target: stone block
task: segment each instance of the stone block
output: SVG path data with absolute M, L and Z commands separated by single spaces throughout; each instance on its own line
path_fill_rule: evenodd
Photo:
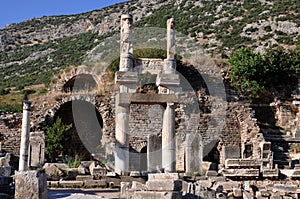
M 76 177 L 76 181 L 80 181 L 93 180 L 93 176 L 89 175 L 77 175 Z
M 46 199 L 48 198 L 47 189 L 47 185 L 46 176 L 45 174 L 38 171 L 23 171 L 21 172 L 16 172 L 15 177 L 15 185 L 16 189 L 15 190 L 15 199 L 30 199 Z
M 141 172 L 139 171 L 131 171 L 130 174 L 131 177 L 140 177 L 141 176 Z
M 182 193 L 177 191 L 173 192 L 169 192 L 163 191 L 165 192 L 148 191 L 136 191 L 135 193 L 134 191 L 133 198 L 136 199 L 182 199 Z
M 158 173 L 156 174 L 148 174 L 148 181 L 155 180 L 179 180 L 179 174 L 177 173 Z
M 131 189 L 135 191 L 138 190 L 146 190 L 147 189 L 146 185 L 140 182 L 134 181 L 132 183 L 132 188 Z
M 81 175 L 85 175 L 86 174 L 85 170 L 86 169 L 82 167 L 78 167 L 77 170 L 78 170 L 78 174 Z
M 84 183 L 83 181 L 60 181 L 59 183 L 60 187 L 65 188 L 76 188 L 81 187 L 85 184 Z
M 64 165 L 60 165 L 55 163 L 46 163 L 43 168 L 45 169 L 45 173 L 50 177 L 57 178 L 63 175 L 64 174 L 62 168 L 66 170 L 70 167 L 67 166 L 67 164 L 65 168 Z
M 242 191 L 240 188 L 233 188 L 233 196 L 236 197 L 242 197 L 243 196 Z
M 271 191 L 275 192 L 279 191 L 277 192 L 290 193 L 295 193 L 297 189 L 297 185 L 290 185 L 278 184 L 274 184 L 273 190 Z
M 218 175 L 219 174 L 215 171 L 213 170 L 209 170 L 206 172 L 206 176 L 211 177 L 211 176 L 214 177 Z
M 197 186 L 201 186 L 206 188 L 210 188 L 212 185 L 213 184 L 211 180 L 200 180 L 202 181 L 197 181 Z
M 101 167 L 98 165 L 97 167 L 91 168 L 90 172 L 92 173 L 90 174 L 96 178 L 98 178 L 105 175 L 106 173 L 106 169 Z
M 174 180 L 151 180 L 146 182 L 146 187 L 147 185 L 148 190 L 155 191 L 181 191 L 182 189 L 182 181 L 178 180 L 172 181 Z
M 128 194 L 127 193 L 128 191 L 131 187 L 131 183 L 129 182 L 121 182 L 120 185 L 121 198 L 127 198 Z
M 77 175 L 78 175 L 78 170 L 73 168 L 69 169 L 67 171 L 67 179 L 70 180 L 75 180 Z
M 243 194 L 243 199 L 252 199 L 253 198 L 249 192 L 248 191 L 244 191 Z
M 101 180 L 86 180 L 84 183 L 85 187 L 107 187 L 107 181 L 103 179 Z

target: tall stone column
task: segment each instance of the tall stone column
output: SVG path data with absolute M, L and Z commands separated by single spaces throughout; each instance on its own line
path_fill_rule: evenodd
M 175 111 L 173 105 L 175 104 L 171 103 L 167 103 L 166 109 L 165 109 L 163 117 L 162 141 L 162 167 L 165 171 L 166 172 L 175 172 L 175 160 L 176 156 L 175 141 Z
M 28 170 L 28 150 L 29 144 L 30 126 L 30 116 L 31 102 L 26 100 L 24 100 L 23 105 L 23 110 L 22 127 L 21 140 L 20 151 L 19 170 L 20 171 L 24 171 Z
M 164 60 L 164 70 L 166 74 L 174 74 L 176 71 L 176 62 L 175 57 L 176 53 L 175 44 L 175 19 L 173 18 L 171 18 L 167 20 L 167 58 L 168 59 Z
M 130 71 L 133 67 L 133 42 L 132 35 L 133 23 L 133 19 L 132 15 L 128 14 L 125 14 L 121 16 L 121 34 L 120 32 L 121 37 L 120 42 L 120 60 L 119 71 Z
M 127 133 L 129 132 L 129 106 L 130 105 L 126 106 L 117 105 L 116 108 L 116 132 L 115 136 L 116 140 L 115 163 L 115 172 L 121 175 L 123 175 L 127 172 L 129 171 L 129 144 L 128 137 Z

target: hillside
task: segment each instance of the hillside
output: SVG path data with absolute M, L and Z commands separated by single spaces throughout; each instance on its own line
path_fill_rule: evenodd
M 26 92 L 42 95 L 54 75 L 67 68 L 81 65 L 92 50 L 104 40 L 110 38 L 119 31 L 119 20 L 122 13 L 130 12 L 134 17 L 135 27 L 158 27 L 165 28 L 166 19 L 173 15 L 177 22 L 177 30 L 191 38 L 201 46 L 207 53 L 216 58 L 227 58 L 233 50 L 241 46 L 248 46 L 259 52 L 264 52 L 267 47 L 281 46 L 287 49 L 294 48 L 300 43 L 300 2 L 296 0 L 281 1 L 277 0 L 270 1 L 264 0 L 224 1 L 226 0 L 213 1 L 170 0 L 166 1 L 157 0 L 153 1 L 137 0 L 118 4 L 102 9 L 77 15 L 45 17 L 28 20 L 18 24 L 11 24 L 0 30 L 0 88 L 3 92 L 0 100 L 0 104 L 19 104 L 21 99 Z M 32 85 L 43 85 L 47 86 L 39 86 L 36 90 L 31 88 Z

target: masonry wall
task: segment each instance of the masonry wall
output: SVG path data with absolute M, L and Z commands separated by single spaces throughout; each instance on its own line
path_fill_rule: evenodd
M 163 114 L 164 108 L 160 105 L 151 105 L 135 104 L 131 104 L 130 107 L 130 121 L 129 125 L 130 129 L 130 137 L 141 137 L 147 139 L 148 134 L 149 135 L 156 135 L 161 133 L 163 120 Z

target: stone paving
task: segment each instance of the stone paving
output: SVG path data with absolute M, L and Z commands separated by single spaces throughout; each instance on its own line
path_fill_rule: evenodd
M 110 199 L 119 198 L 120 196 L 120 194 L 119 189 L 49 189 L 48 192 L 48 199 L 96 199 L 100 198 L 105 199 Z

